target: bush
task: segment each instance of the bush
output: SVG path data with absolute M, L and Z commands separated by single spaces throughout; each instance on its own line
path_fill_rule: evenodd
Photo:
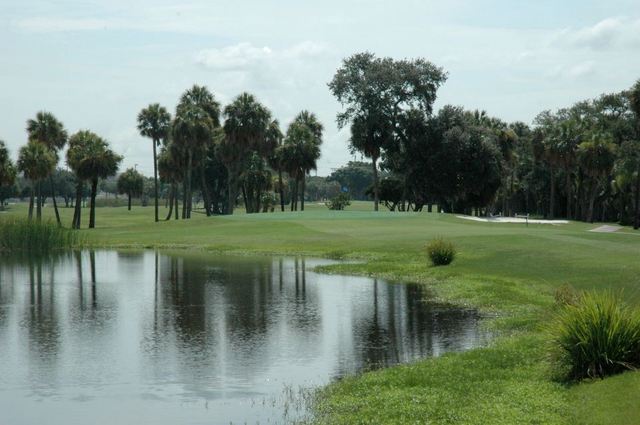
M 449 265 L 454 259 L 456 254 L 455 246 L 452 243 L 441 238 L 437 238 L 429 242 L 427 246 L 427 252 L 432 264 L 435 266 Z
M 0 220 L 0 252 L 4 251 L 15 252 L 20 251 L 34 253 L 45 253 L 53 249 L 63 248 L 67 248 L 78 245 L 79 240 L 77 232 L 57 226 L 57 224 L 49 221 L 40 223 L 23 219 L 17 219 L 9 218 Z
M 345 207 L 350 205 L 350 198 L 348 194 L 344 193 L 341 193 L 324 203 L 331 210 L 344 210 Z
M 554 347 L 557 365 L 566 379 L 576 379 L 603 377 L 640 367 L 640 316 L 637 311 L 631 309 L 622 302 L 620 298 L 609 292 L 582 294 L 575 305 L 568 304 L 561 310 L 555 329 Z

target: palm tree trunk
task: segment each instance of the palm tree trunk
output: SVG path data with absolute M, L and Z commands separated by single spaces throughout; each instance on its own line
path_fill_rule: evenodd
M 97 191 L 98 179 L 99 178 L 95 177 L 92 179 L 91 186 L 91 190 L 90 211 L 90 215 L 89 228 L 95 228 L 95 217 L 96 199 Z
M 153 150 L 154 180 L 154 184 L 155 206 L 155 222 L 159 222 L 159 211 L 158 186 L 157 155 L 156 150 L 157 140 L 153 139 Z
M 284 194 L 282 178 L 282 170 L 280 169 L 278 170 L 279 182 L 279 191 L 280 197 L 281 211 L 284 212 L 285 210 L 285 205 Z
M 211 216 L 212 215 L 211 208 L 211 203 L 210 196 L 207 184 L 206 185 L 205 170 L 204 163 L 201 168 L 201 182 L 203 198 L 203 201 L 205 205 L 205 211 L 207 216 Z
M 187 198 L 187 184 L 186 175 L 182 182 L 183 190 L 183 194 L 182 199 L 183 197 L 182 210 L 181 217 L 182 219 L 186 219 Z
M 186 218 L 191 218 L 192 196 L 192 165 L 193 153 L 192 149 L 188 150 L 187 174 L 187 200 L 186 198 L 187 205 L 186 214 Z
M 55 188 L 52 175 L 50 175 L 49 178 L 50 185 L 51 191 L 51 195 L 53 203 L 56 219 L 58 227 L 59 226 L 61 226 L 61 221 L 57 205 L 55 190 Z
M 171 187 L 171 191 L 168 198 L 169 210 L 169 211 L 165 219 L 165 221 L 169 221 L 173 215 L 174 201 L 173 199 L 175 195 L 176 195 L 172 183 Z
M 299 180 L 298 176 L 295 177 L 293 192 L 292 190 L 291 203 L 291 211 L 296 211 L 297 209 L 298 188 Z
M 301 181 L 302 182 L 301 189 L 301 196 L 300 200 L 301 204 L 301 211 L 304 211 L 304 206 L 305 198 L 304 200 L 305 195 L 306 179 L 306 173 L 303 173 L 303 175 Z
M 29 206 L 28 219 L 31 221 L 33 219 L 34 199 L 34 185 L 33 181 L 31 185 L 30 196 L 30 202 Z
M 378 158 L 375 156 L 373 156 L 372 159 L 373 182 L 374 186 L 374 211 L 378 211 L 379 209 L 379 189 L 378 174 L 377 167 L 376 163 Z
M 41 182 L 42 181 L 38 180 L 37 185 L 36 212 L 37 222 L 41 222 L 42 218 L 42 201 L 41 186 Z
M 238 174 L 236 171 L 235 166 L 228 166 L 228 192 L 227 209 L 226 213 L 229 215 L 233 215 L 235 204 L 238 194 Z
M 132 196 L 130 190 L 128 193 L 128 211 L 132 210 L 131 209 L 131 200 Z
M 174 202 L 175 206 L 174 211 L 174 219 L 177 220 L 179 219 L 179 198 L 178 187 L 177 183 L 174 183 Z
M 82 197 L 83 185 L 81 180 L 76 183 L 76 197 L 74 207 L 74 214 L 72 222 L 72 229 L 80 229 L 81 219 L 81 209 Z
M 637 171 L 635 191 L 635 197 L 634 201 L 635 205 L 634 210 L 634 229 L 638 229 L 640 226 L 640 166 Z
M 550 189 L 549 218 L 554 218 L 555 212 L 555 179 L 553 166 L 550 166 Z
M 566 182 L 565 182 L 567 194 L 567 201 L 566 205 L 567 210 L 566 215 L 567 213 L 567 219 L 571 219 L 572 217 L 572 213 L 571 209 L 573 199 L 572 192 L 571 174 L 567 168 L 566 173 Z
M 589 198 L 589 202 L 587 214 L 587 221 L 591 223 L 593 222 L 594 208 L 595 200 L 597 193 L 597 181 L 594 177 L 592 184 L 591 192 Z

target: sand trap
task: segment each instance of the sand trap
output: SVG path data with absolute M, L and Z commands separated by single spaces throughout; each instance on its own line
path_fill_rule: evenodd
M 621 226 L 611 225 L 605 225 L 589 230 L 590 232 L 609 233 L 616 232 L 622 228 Z
M 456 217 L 463 219 L 481 222 L 500 223 L 513 223 L 526 224 L 528 219 L 523 218 L 511 217 L 480 217 L 461 215 L 457 215 Z M 534 224 L 553 224 L 551 225 L 567 224 L 570 222 L 566 220 L 556 220 L 534 219 L 529 218 L 527 223 Z

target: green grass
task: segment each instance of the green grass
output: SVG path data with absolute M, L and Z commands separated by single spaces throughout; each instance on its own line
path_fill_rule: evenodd
M 336 424 L 375 423 L 444 423 L 481 424 L 486 423 L 525 424 L 622 423 L 625 416 L 638 418 L 634 394 L 627 389 L 640 387 L 640 373 L 630 372 L 598 382 L 569 386 L 558 384 L 552 377 L 546 330 L 555 313 L 554 292 L 567 283 L 579 290 L 622 290 L 629 304 L 640 305 L 640 233 L 626 228 L 624 235 L 587 232 L 596 225 L 580 223 L 559 226 L 486 223 L 467 221 L 445 214 L 372 212 L 370 203 L 354 202 L 346 211 L 329 211 L 324 205 L 306 204 L 307 211 L 248 215 L 240 213 L 231 217 L 207 217 L 197 213 L 191 221 L 153 222 L 153 208 L 98 208 L 96 229 L 81 231 L 91 245 L 106 247 L 134 247 L 187 248 L 239 254 L 302 254 L 361 261 L 324 267 L 324 272 L 372 275 L 400 282 L 417 282 L 426 285 L 438 300 L 477 307 L 494 318 L 485 323 L 499 335 L 488 347 L 366 374 L 336 382 L 321 392 L 317 404 L 322 422 Z M 425 260 L 425 244 L 436 237 L 442 237 L 454 243 L 458 252 L 455 262 L 446 267 L 428 267 Z M 1 216 L 26 215 L 26 208 L 19 204 Z M 64 223 L 71 223 L 72 209 L 62 209 Z M 45 214 L 52 216 L 51 208 L 45 208 Z

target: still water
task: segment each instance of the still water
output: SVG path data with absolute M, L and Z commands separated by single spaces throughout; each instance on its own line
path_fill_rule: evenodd
M 418 286 L 389 284 L 376 279 L 318 274 L 312 268 L 329 262 L 321 260 L 259 257 L 228 257 L 199 254 L 167 254 L 150 252 L 76 252 L 45 260 L 0 260 L 0 425 L 43 424 L 252 424 L 281 423 L 305 418 L 308 390 L 348 374 L 473 347 L 485 342 L 486 336 L 478 328 L 479 316 L 475 311 L 449 308 L 423 302 L 427 295 Z

